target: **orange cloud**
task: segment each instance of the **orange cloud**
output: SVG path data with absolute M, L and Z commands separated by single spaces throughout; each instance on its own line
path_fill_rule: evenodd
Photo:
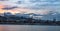
M 30 11 L 29 9 L 17 8 L 14 9 L 6 11 L 9 12 L 10 12 L 14 14 L 17 13 L 22 13 Z
M 0 9 L 5 7 L 4 6 L 4 5 L 0 5 Z
M 6 11 L 1 9 L 0 8 L 0 13 L 4 13 Z
M 49 12 L 49 11 L 45 9 L 46 10 L 41 9 L 43 10 L 34 10 L 28 9 L 20 8 L 16 8 L 12 10 L 8 10 L 7 12 L 10 12 L 14 14 L 17 13 L 28 13 L 26 14 L 30 13 L 41 14 L 42 15 L 50 13 Z
M 0 4 L 0 13 L 4 13 L 6 11 L 1 9 L 4 8 L 4 5 Z

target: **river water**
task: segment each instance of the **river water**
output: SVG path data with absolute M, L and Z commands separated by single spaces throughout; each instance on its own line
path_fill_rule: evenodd
M 60 31 L 60 26 L 51 26 L 39 25 L 0 25 L 0 31 Z

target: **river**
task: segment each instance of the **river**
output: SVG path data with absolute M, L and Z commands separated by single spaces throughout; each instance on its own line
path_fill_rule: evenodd
M 0 31 L 60 31 L 60 26 L 52 26 L 40 25 L 0 25 Z

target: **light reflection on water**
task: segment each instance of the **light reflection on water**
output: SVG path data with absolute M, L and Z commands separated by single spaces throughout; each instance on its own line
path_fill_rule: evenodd
M 48 26 L 36 25 L 0 25 L 0 31 L 60 31 L 60 26 Z

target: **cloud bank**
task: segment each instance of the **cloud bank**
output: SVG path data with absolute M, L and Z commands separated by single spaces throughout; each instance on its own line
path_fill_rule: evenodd
M 60 0 L 0 0 L 0 5 L 2 5 L 0 8 L 2 10 L 6 12 L 7 10 L 7 12 L 16 13 L 33 13 L 43 15 L 48 15 L 48 16 L 52 14 L 56 14 L 55 13 L 58 14 L 59 13 L 60 15 Z M 57 12 L 58 13 L 56 13 L 56 12 Z

